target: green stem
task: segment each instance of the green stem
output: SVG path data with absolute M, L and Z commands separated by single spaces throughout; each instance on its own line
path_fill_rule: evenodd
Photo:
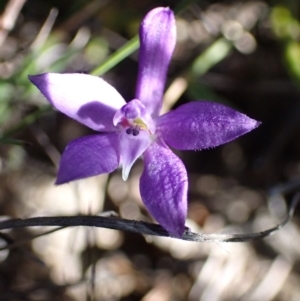
M 94 75 L 100 76 L 102 75 L 111 69 L 115 66 L 120 62 L 130 55 L 139 48 L 139 41 L 138 36 L 136 36 L 130 40 L 112 54 L 104 63 L 92 70 L 91 74 Z

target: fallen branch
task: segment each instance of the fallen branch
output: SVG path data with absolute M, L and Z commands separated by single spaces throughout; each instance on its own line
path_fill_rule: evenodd
M 117 217 L 105 216 L 59 216 L 57 217 L 39 217 L 24 219 L 16 219 L 0 222 L 0 230 L 24 227 L 47 226 L 54 226 L 67 227 L 82 226 L 97 227 L 118 230 L 131 232 L 146 235 L 165 237 L 171 237 L 170 234 L 159 225 L 140 221 L 129 220 Z M 284 226 L 292 219 L 294 211 L 300 199 L 300 193 L 297 193 L 292 200 L 287 216 L 283 221 L 274 227 L 260 232 L 245 234 L 205 234 L 192 232 L 187 228 L 182 237 L 178 239 L 187 241 L 202 242 L 246 242 L 260 239 L 272 235 Z

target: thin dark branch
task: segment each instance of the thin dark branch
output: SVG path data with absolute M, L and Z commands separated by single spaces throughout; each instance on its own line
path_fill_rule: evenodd
M 64 216 L 60 217 L 41 217 L 22 219 L 7 220 L 0 223 L 0 230 L 23 227 L 48 226 L 59 226 L 63 227 L 82 226 L 98 227 L 131 232 L 140 234 L 167 237 L 171 237 L 170 234 L 159 225 L 138 221 L 128 220 L 117 217 L 95 216 Z M 297 193 L 294 197 L 291 203 L 288 214 L 284 220 L 276 226 L 261 232 L 246 234 L 202 234 L 191 232 L 188 228 L 180 239 L 187 241 L 202 242 L 246 242 L 261 239 L 273 234 L 289 222 L 293 216 L 294 211 L 299 201 L 300 193 Z
M 18 243 L 20 242 L 15 242 L 10 236 L 4 233 L 0 233 L 0 238 L 6 242 L 7 244 L 7 246 L 0 248 L 0 251 L 7 249 L 12 249 L 15 247 L 19 247 L 18 251 L 19 251 L 26 255 L 25 256 L 41 265 L 45 266 L 45 263 L 35 255 L 29 250 L 26 249 L 20 246 L 23 245 Z
M 23 245 L 28 243 L 37 238 L 43 236 L 53 233 L 62 229 L 66 227 L 60 227 L 53 229 L 36 235 L 28 238 L 15 241 L 14 240 L 10 238 L 10 240 L 6 238 L 8 237 L 6 234 L 0 233 L 0 238 L 1 238 L 7 242 L 8 244 L 7 246 L 3 247 L 0 248 L 0 251 L 7 249 L 11 249 L 18 248 Z

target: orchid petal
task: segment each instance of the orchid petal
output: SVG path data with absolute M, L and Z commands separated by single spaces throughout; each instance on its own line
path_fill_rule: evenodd
M 177 109 L 159 117 L 157 121 L 157 126 L 165 142 L 170 146 L 180 150 L 192 150 L 203 149 L 220 145 L 228 142 L 256 128 L 260 123 L 233 109 L 217 103 L 195 101 L 181 106 L 177 108 Z
M 173 237 L 181 237 L 184 231 L 184 227 L 187 211 L 187 188 L 188 184 L 187 179 L 187 173 L 183 163 L 169 148 L 153 143 L 143 155 L 144 161 L 144 170 L 140 180 L 140 190 L 143 202 L 150 213 Z
M 143 102 L 147 109 L 150 115 L 154 117 L 158 116 L 162 104 L 162 100 L 168 66 L 170 62 L 172 54 L 174 50 L 176 41 L 176 31 L 175 18 L 173 12 L 168 8 L 159 7 L 149 12 L 141 23 L 140 34 L 139 70 L 138 74 L 136 94 L 136 98 Z
M 58 110 L 81 123 L 97 131 L 111 131 L 115 130 L 112 120 L 116 111 L 126 103 L 120 94 L 109 84 L 100 78 L 91 75 L 75 73 L 71 74 L 44 73 L 39 75 L 29 76 L 30 81 L 34 84 L 54 107 Z
M 116 169 L 119 165 L 119 158 L 118 133 L 110 133 L 108 134 L 102 134 L 86 136 L 72 141 L 66 148 L 61 158 L 56 184 L 63 184 L 75 180 L 110 172 Z
M 123 169 L 122 172 L 122 177 L 124 181 L 126 181 L 132 166 L 136 160 L 140 157 L 149 146 L 152 143 L 149 133 L 145 131 L 140 131 L 138 135 L 134 136 L 129 134 L 128 135 L 124 129 L 120 135 L 120 139 L 121 161 Z

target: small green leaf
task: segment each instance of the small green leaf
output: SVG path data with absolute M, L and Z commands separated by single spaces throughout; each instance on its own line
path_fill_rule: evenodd
M 213 43 L 203 52 L 196 58 L 192 66 L 192 73 L 197 76 L 199 76 L 205 74 L 208 70 L 221 61 L 229 54 L 232 48 L 232 46 L 231 42 L 230 42 L 224 38 L 220 38 Z
M 287 67 L 290 73 L 300 82 L 300 43 L 293 41 L 291 41 L 287 44 L 285 52 L 285 56 L 287 64 Z

